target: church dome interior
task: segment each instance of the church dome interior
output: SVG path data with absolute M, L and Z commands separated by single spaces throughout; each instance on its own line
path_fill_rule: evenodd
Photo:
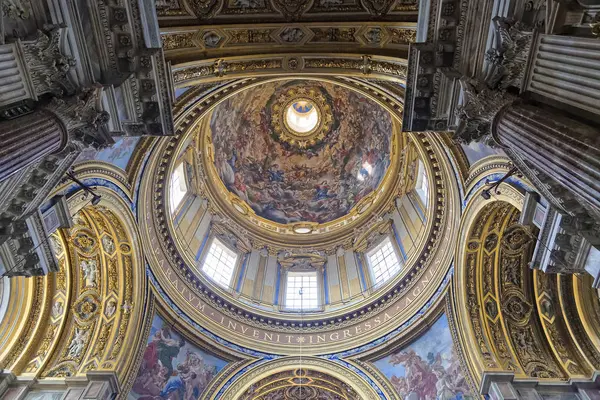
M 88 1 L 0 0 L 0 400 L 596 400 L 600 398 L 600 77 L 600 0 L 151 0 Z
M 192 273 L 207 284 L 225 301 L 281 321 L 287 327 L 289 319 L 324 318 L 330 313 L 350 312 L 376 299 L 411 268 L 426 236 L 429 183 L 425 166 L 400 130 L 399 118 L 371 97 L 347 84 L 336 84 L 325 77 L 321 79 L 274 80 L 247 88 L 224 100 L 198 119 L 180 139 L 176 149 L 182 149 L 173 159 L 170 179 L 166 181 L 170 191 L 167 216 L 171 218 L 173 235 L 180 254 Z M 303 119 L 315 125 L 310 129 L 294 130 Z M 296 286 L 305 284 L 303 296 L 298 296 Z M 345 274 L 339 275 L 339 264 L 344 264 Z M 316 111 L 314 123 L 310 121 L 312 109 Z M 295 119 L 289 124 L 290 109 Z

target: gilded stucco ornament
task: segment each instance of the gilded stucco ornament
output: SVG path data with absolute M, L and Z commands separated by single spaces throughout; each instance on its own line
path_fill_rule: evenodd
M 55 384 L 64 384 L 63 378 L 71 377 L 84 378 L 90 371 L 114 372 L 121 383 L 125 383 L 129 374 L 134 373 L 135 367 L 131 364 L 133 355 L 145 340 L 139 328 L 145 316 L 141 313 L 144 308 L 136 305 L 146 303 L 143 267 L 139 262 L 142 247 L 132 242 L 135 238 L 134 223 L 128 207 L 115 193 L 104 188 L 97 188 L 97 192 L 102 192 L 102 206 L 91 207 L 80 195 L 71 196 L 68 202 L 71 213 L 75 214 L 73 227 L 53 234 L 59 269 L 55 274 L 29 280 L 22 295 L 18 296 L 18 301 L 27 307 L 26 313 L 19 317 L 13 330 L 0 329 L 0 340 L 7 345 L 0 352 L 0 364 L 17 375 L 25 373 L 32 379 L 42 383 L 48 378 Z M 115 283 L 111 284 L 109 260 L 115 260 L 114 268 L 117 272 Z
M 190 8 L 191 8 L 198 19 L 203 20 L 209 19 L 215 16 L 219 11 L 223 5 L 223 0 L 186 0 Z
M 299 19 L 301 15 L 305 12 L 311 3 L 311 0 L 270 0 L 274 8 L 281 12 L 287 20 L 294 20 Z
M 453 289 L 458 303 L 452 306 L 459 327 L 457 341 L 461 345 L 475 380 L 480 380 L 483 371 L 497 370 L 512 371 L 517 379 L 565 379 L 589 375 L 596 352 L 587 347 L 588 339 L 583 335 L 578 335 L 582 328 L 580 312 L 587 313 L 573 304 L 573 299 L 578 297 L 570 283 L 573 277 L 546 274 L 538 270 L 531 270 L 528 265 L 537 235 L 534 228 L 518 224 L 520 210 L 523 206 L 523 196 L 515 186 L 502 184 L 492 200 L 485 200 L 478 195 L 479 189 L 471 196 L 464 212 L 461 233 L 458 243 L 456 279 Z M 498 168 L 504 168 L 495 160 L 491 159 L 472 180 L 485 178 L 486 174 L 498 173 Z
M 330 105 L 324 95 L 315 88 L 298 87 L 289 89 L 275 100 L 271 107 L 272 111 L 272 123 L 275 134 L 282 140 L 294 146 L 298 146 L 302 148 L 311 147 L 325 139 L 330 130 L 333 123 L 333 117 Z M 299 130 L 298 125 L 294 125 L 290 115 L 302 117 L 304 115 L 310 116 L 311 113 L 315 115 L 313 124 L 304 130 Z
M 360 2 L 363 7 L 371 14 L 375 16 L 385 16 L 390 10 L 392 6 L 395 2 L 394 0 L 361 0 Z
M 245 374 L 231 384 L 222 394 L 221 400 L 245 400 L 256 399 L 255 394 L 264 396 L 272 389 L 287 391 L 291 399 L 296 399 L 296 389 L 301 382 L 307 386 L 312 386 L 311 393 L 327 396 L 338 395 L 341 400 L 368 400 L 381 398 L 376 388 L 372 387 L 356 372 L 339 364 L 329 360 L 313 357 L 285 357 L 248 368 Z M 386 398 L 394 399 L 393 394 L 381 391 Z M 281 379 L 273 379 L 277 376 Z M 303 395 L 300 399 L 306 399 Z

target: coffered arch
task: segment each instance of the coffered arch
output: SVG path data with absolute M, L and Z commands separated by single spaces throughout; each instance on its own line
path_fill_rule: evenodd
M 483 391 L 490 373 L 508 374 L 516 379 L 536 379 L 542 381 L 559 382 L 571 379 L 590 379 L 597 368 L 598 346 L 593 344 L 596 337 L 591 328 L 597 319 L 598 297 L 591 287 L 582 285 L 582 277 L 553 275 L 530 269 L 528 264 L 536 242 L 531 227 L 518 224 L 523 196 L 515 185 L 502 184 L 491 200 L 484 200 L 480 195 L 482 188 L 475 192 L 465 210 L 456 257 L 456 275 L 453 288 L 455 295 L 452 306 L 458 325 L 459 341 L 475 380 L 481 382 Z
M 321 393 L 336 393 L 340 399 L 355 400 L 386 398 L 396 398 L 390 393 L 385 392 L 380 388 L 371 386 L 356 372 L 335 362 L 321 358 L 313 357 L 284 357 L 257 365 L 251 368 L 239 379 L 234 380 L 231 385 L 222 389 L 217 397 L 210 397 L 228 400 L 261 400 L 271 392 L 287 391 L 290 399 L 301 399 L 314 397 L 302 397 L 312 394 L 317 395 Z M 299 397 L 294 397 L 296 388 L 301 387 L 307 391 Z
M 135 370 L 138 355 L 147 335 L 139 334 L 147 329 L 146 317 L 149 297 L 141 251 L 132 214 L 124 201 L 114 191 L 99 187 L 96 192 L 103 197 L 99 205 L 91 206 L 88 198 L 77 192 L 71 195 L 68 201 L 74 224 L 72 228 L 58 231 L 50 236 L 49 240 L 59 262 L 60 270 L 56 273 L 30 279 L 16 278 L 11 281 L 11 294 L 8 307 L 10 311 L 2 322 L 2 326 L 19 321 L 13 328 L 2 329 L 5 352 L 1 354 L 0 362 L 3 368 L 24 379 L 34 379 L 42 384 L 46 379 L 65 384 L 64 378 L 84 377 L 91 372 L 113 375 L 118 384 L 125 384 Z

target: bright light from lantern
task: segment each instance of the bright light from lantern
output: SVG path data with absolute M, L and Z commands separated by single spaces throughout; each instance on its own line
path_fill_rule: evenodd
M 289 128 L 298 133 L 307 133 L 313 130 L 318 123 L 319 117 L 317 109 L 311 102 L 302 100 L 289 105 L 286 112 L 286 121 Z

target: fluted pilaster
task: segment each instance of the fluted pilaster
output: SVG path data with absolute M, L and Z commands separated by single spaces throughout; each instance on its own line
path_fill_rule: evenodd
M 592 113 L 600 115 L 600 59 L 600 41 L 592 38 L 552 35 L 539 35 L 536 41 L 533 56 L 532 66 L 527 85 L 527 90 L 562 103 L 570 105 Z
M 0 45 L 0 106 L 4 106 L 27 99 L 36 99 L 35 95 L 30 83 L 27 78 L 26 70 L 22 56 L 16 43 L 11 43 Z

